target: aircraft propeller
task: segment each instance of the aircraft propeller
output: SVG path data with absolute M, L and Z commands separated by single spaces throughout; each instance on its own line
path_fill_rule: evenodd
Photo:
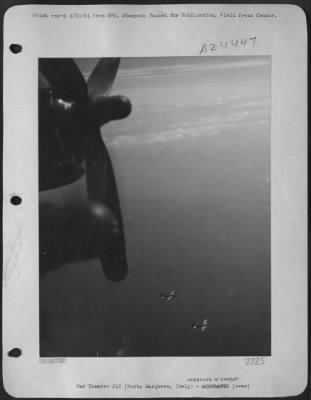
M 44 190 L 65 185 L 78 179 L 84 173 L 83 162 L 85 166 L 88 199 L 87 214 L 82 210 L 82 215 L 89 215 L 96 227 L 97 237 L 93 239 L 106 241 L 104 246 L 99 245 L 101 262 L 105 274 L 108 279 L 116 281 L 124 279 L 127 274 L 127 268 L 124 236 L 121 211 L 112 164 L 106 147 L 102 138 L 100 129 L 102 125 L 110 121 L 127 117 L 131 111 L 131 103 L 125 96 L 109 96 L 120 62 L 120 58 L 101 58 L 97 63 L 87 82 L 73 59 L 39 59 L 39 85 L 40 89 L 39 102 L 39 184 L 40 190 Z M 107 242 L 107 224 L 112 227 L 108 245 Z

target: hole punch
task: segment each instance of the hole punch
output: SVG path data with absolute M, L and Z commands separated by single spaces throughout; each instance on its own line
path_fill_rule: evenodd
M 10 201 L 12 205 L 20 205 L 22 202 L 22 198 L 19 196 L 16 195 L 12 196 Z
M 9 47 L 11 52 L 15 54 L 17 54 L 21 52 L 22 50 L 22 46 L 19 44 L 11 44 Z
M 8 353 L 8 356 L 11 357 L 16 358 L 20 357 L 22 353 L 21 349 L 17 348 L 15 348 L 11 349 Z

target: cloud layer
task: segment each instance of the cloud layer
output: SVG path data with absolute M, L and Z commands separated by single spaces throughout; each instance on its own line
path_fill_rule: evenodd
M 227 99 L 223 98 L 217 98 L 216 100 L 197 103 L 189 102 L 180 102 L 173 105 L 166 105 L 158 104 L 154 106 L 148 105 L 142 105 L 135 111 L 135 115 L 127 121 L 119 122 L 111 125 L 103 130 L 103 135 L 107 143 L 114 146 L 119 145 L 124 145 L 147 144 L 157 142 L 163 142 L 177 140 L 184 138 L 196 138 L 224 134 L 228 134 L 238 128 L 242 128 L 249 127 L 251 135 L 252 127 L 264 126 L 267 127 L 270 122 L 270 96 L 259 96 L 243 97 L 233 96 Z

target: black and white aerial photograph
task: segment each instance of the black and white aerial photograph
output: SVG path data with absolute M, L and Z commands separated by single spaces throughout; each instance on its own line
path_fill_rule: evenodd
M 108 58 L 40 58 L 38 62 L 39 96 L 38 108 L 39 116 L 39 301 L 40 357 L 226 357 L 271 355 L 271 217 L 270 213 L 271 179 L 270 166 L 271 56 L 227 56 Z

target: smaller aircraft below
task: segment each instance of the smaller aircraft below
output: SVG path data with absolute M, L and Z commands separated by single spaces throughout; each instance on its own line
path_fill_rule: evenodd
M 174 290 L 169 293 L 165 294 L 166 293 L 161 293 L 160 298 L 169 301 L 176 297 L 176 293 Z
M 201 329 L 202 332 L 204 332 L 210 324 L 209 324 L 207 319 L 204 319 L 202 323 L 202 324 L 193 323 L 192 326 L 193 329 Z
M 122 348 L 120 348 L 115 355 L 118 357 L 120 357 L 126 355 L 126 350 Z

